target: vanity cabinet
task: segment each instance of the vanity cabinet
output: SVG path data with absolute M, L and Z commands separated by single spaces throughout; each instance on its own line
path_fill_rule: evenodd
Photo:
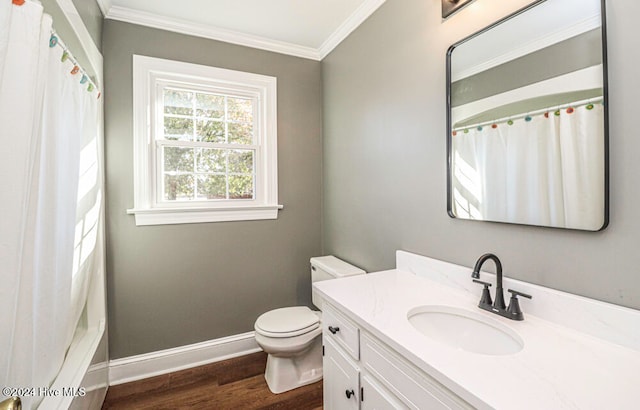
M 323 359 L 324 407 L 327 410 L 360 409 L 364 410 L 375 409 L 428 409 L 432 410 L 449 409 L 471 409 L 472 407 L 434 379 L 417 368 L 406 359 L 372 335 L 361 329 L 345 315 L 332 306 L 325 302 L 323 306 L 323 335 L 324 355 Z
M 361 410 L 397 409 L 407 409 L 408 407 L 402 403 L 377 382 L 374 378 L 367 374 L 362 375 L 362 392 L 366 391 L 366 401 L 362 399 L 361 406 Z
M 523 299 L 524 321 L 511 321 L 477 308 L 481 290 L 470 281 L 470 268 L 400 251 L 397 255 L 397 268 L 339 280 L 329 280 L 313 283 L 315 299 L 323 302 L 322 330 L 325 347 L 325 410 L 348 408 L 335 398 L 345 398 L 345 391 L 360 387 L 358 409 L 512 409 L 525 410 L 558 409 L 637 409 L 640 402 L 640 332 L 640 315 L 639 311 L 549 289 L 504 277 L 503 287 L 520 290 L 533 296 L 533 303 Z M 502 332 L 497 335 L 486 333 L 487 328 L 466 332 L 454 321 L 440 330 L 452 330 L 471 343 L 456 348 L 455 337 L 440 339 L 441 334 L 409 319 L 426 312 L 440 312 L 474 319 Z M 337 381 L 336 368 L 351 370 L 349 384 Z M 495 275 L 483 272 L 484 278 L 493 283 Z M 522 349 L 511 352 L 513 338 Z
M 360 371 L 358 367 L 336 344 L 331 338 L 324 339 L 323 376 L 324 380 L 323 385 L 324 392 L 323 403 L 324 409 L 336 409 L 355 410 L 359 409 L 360 395 Z

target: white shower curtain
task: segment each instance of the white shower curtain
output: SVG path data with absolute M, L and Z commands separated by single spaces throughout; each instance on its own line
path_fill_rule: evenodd
M 0 192 L 0 346 L 0 386 L 48 388 L 58 374 L 83 309 L 94 264 L 93 255 L 101 202 L 97 145 L 98 129 L 96 92 L 87 92 L 87 84 L 80 85 L 80 76 L 70 74 L 74 63 L 61 61 L 62 48 L 49 46 L 52 22 L 39 3 L 27 2 L 19 6 L 4 0 L 0 6 L 0 178 L 2 185 Z M 36 393 L 36 397 L 23 396 L 23 404 L 26 409 L 34 408 L 43 398 Z
M 476 219 L 579 229 L 596 229 L 601 226 L 604 213 L 604 107 L 598 102 L 587 109 L 585 104 L 570 110 L 562 109 L 557 117 L 551 109 L 548 118 L 542 115 L 514 120 L 512 125 L 502 121 L 494 127 L 490 124 L 481 127 L 473 126 L 458 130 L 452 138 L 453 204 L 455 215 Z

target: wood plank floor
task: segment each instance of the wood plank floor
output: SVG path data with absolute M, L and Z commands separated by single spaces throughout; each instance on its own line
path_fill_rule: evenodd
M 220 409 L 246 409 L 265 410 L 269 409 L 322 410 L 322 381 L 287 392 L 276 395 L 270 392 L 264 379 L 264 373 L 267 355 L 261 352 L 199 367 L 128 383 L 109 387 L 102 409 Z

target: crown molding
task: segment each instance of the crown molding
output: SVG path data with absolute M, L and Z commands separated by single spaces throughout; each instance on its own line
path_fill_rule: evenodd
M 96 0 L 97 3 L 104 17 L 105 16 L 106 17 L 112 5 L 111 0 Z
M 325 40 L 318 50 L 320 56 L 320 60 L 324 59 L 331 52 L 345 39 L 384 3 L 387 0 L 365 0 L 333 33 Z
M 243 33 L 235 31 L 163 16 L 152 13 L 134 10 L 124 7 L 111 5 L 111 0 L 97 0 L 106 18 L 168 31 L 205 38 L 284 54 L 319 61 L 326 56 L 387 0 L 366 0 L 326 39 L 318 49 L 314 48 Z
M 320 55 L 317 49 L 252 35 L 230 30 L 163 16 L 151 13 L 139 11 L 118 6 L 111 6 L 106 18 L 168 31 L 210 39 L 289 55 L 320 61 Z

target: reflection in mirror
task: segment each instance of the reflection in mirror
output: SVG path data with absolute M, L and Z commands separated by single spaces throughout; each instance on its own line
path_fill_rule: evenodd
M 606 69 L 603 5 L 600 0 L 542 0 L 451 47 L 448 54 L 448 210 L 451 217 L 595 231 L 605 228 L 608 220 Z

